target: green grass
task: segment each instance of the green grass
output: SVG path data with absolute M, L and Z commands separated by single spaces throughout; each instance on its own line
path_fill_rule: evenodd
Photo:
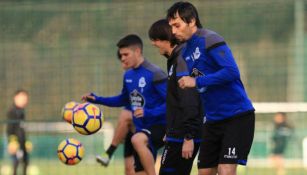
M 31 161 L 30 171 L 29 175 L 88 175 L 99 175 L 103 174 L 108 175 L 120 175 L 124 174 L 124 167 L 123 160 L 119 159 L 115 159 L 115 160 L 111 162 L 110 166 L 106 168 L 99 165 L 94 160 L 90 161 L 89 160 L 81 161 L 78 165 L 72 166 L 68 166 L 64 164 L 57 160 L 36 159 Z M 273 168 L 257 167 L 259 168 L 251 167 L 244 167 L 240 166 L 238 169 L 238 175 L 277 175 L 275 170 Z M 306 175 L 306 169 L 302 168 L 288 168 L 285 175 Z M 8 174 L 2 170 L 8 168 L 10 162 L 6 161 L 7 162 L 0 161 L 0 175 L 4 175 Z M 197 167 L 198 166 L 194 165 L 191 175 L 197 175 Z

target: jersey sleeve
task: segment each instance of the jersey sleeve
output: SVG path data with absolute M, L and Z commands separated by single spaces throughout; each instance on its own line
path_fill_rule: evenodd
M 99 96 L 95 96 L 95 101 L 91 101 L 92 103 L 99 104 L 111 107 L 115 107 L 128 106 L 129 104 L 129 98 L 127 90 L 125 83 L 123 83 L 123 87 L 121 93 L 119 95 L 115 96 L 107 97 Z
M 219 68 L 219 70 L 214 73 L 199 77 L 196 78 L 196 84 L 198 88 L 204 87 L 206 86 L 224 84 L 235 80 L 240 78 L 240 75 L 239 70 L 236 63 L 231 51 L 227 44 L 225 42 L 223 38 L 216 34 L 212 34 L 207 37 L 205 43 L 206 47 L 206 51 L 211 59 L 213 59 Z

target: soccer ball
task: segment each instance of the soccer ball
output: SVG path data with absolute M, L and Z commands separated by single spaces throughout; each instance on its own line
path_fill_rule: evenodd
M 103 121 L 103 115 L 101 111 L 96 105 L 87 102 L 79 105 L 75 109 L 73 112 L 72 124 L 75 130 L 81 134 L 86 135 L 90 135 L 95 133 L 102 127 Z
M 71 124 L 72 120 L 73 111 L 79 104 L 79 103 L 72 101 L 67 103 L 66 103 L 64 107 L 62 109 L 62 116 L 64 120 Z
M 71 138 L 64 140 L 59 144 L 57 152 L 59 158 L 62 163 L 69 165 L 74 165 L 79 163 L 82 159 L 84 155 L 84 148 L 82 144 L 78 140 Z

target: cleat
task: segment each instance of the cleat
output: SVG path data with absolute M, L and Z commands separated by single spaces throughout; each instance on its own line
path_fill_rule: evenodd
M 110 159 L 108 155 L 108 154 L 105 153 L 101 155 L 96 155 L 96 161 L 102 165 L 103 166 L 107 167 L 109 165 Z

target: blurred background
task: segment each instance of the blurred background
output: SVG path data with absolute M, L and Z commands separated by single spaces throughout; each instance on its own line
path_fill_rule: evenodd
M 29 174 L 58 174 L 123 174 L 122 148 L 117 151 L 114 159 L 109 168 L 100 167 L 94 160 L 94 154 L 103 152 L 103 146 L 108 140 L 108 132 L 116 122 L 119 109 L 100 106 L 108 123 L 103 128 L 100 132 L 90 136 L 82 136 L 73 131 L 70 125 L 62 121 L 61 110 L 65 103 L 73 100 L 80 102 L 81 95 L 91 91 L 104 96 L 116 95 L 120 92 L 122 85 L 122 72 L 120 64 L 116 56 L 116 44 L 119 39 L 128 34 L 134 33 L 142 37 L 144 44 L 144 54 L 146 58 L 166 70 L 166 61 L 150 43 L 147 33 L 152 23 L 165 16 L 167 9 L 176 1 L 150 0 L 139 1 L 135 0 L 128 1 L 118 0 L 51 0 L 0 0 L 0 167 L 0 175 L 10 174 L 11 159 L 7 152 L 7 137 L 5 131 L 5 127 L 8 122 L 7 117 L 7 112 L 13 102 L 12 97 L 15 91 L 20 88 L 25 89 L 29 92 L 30 98 L 29 104 L 26 110 L 26 119 L 24 123 L 28 138 L 33 144 L 33 150 L 30 156 L 30 163 Z M 219 0 L 215 1 L 204 0 L 200 1 L 191 1 L 198 10 L 202 24 L 207 28 L 214 30 L 223 36 L 231 48 L 241 72 L 241 77 L 249 96 L 256 106 L 256 129 L 254 142 L 249 158 L 248 166 L 239 168 L 238 174 L 252 174 L 271 175 L 277 172 L 271 159 L 274 130 L 273 117 L 276 111 L 286 112 L 289 121 L 294 128 L 289 140 L 284 156 L 285 174 L 298 175 L 307 174 L 307 140 L 304 147 L 304 139 L 307 135 L 307 77 L 307 9 L 307 0 Z M 60 141 L 70 136 L 79 139 L 85 146 L 86 151 L 84 159 L 81 163 L 75 166 L 66 166 L 59 161 L 56 154 L 56 150 Z M 193 174 L 197 174 L 196 165 L 194 165 Z

